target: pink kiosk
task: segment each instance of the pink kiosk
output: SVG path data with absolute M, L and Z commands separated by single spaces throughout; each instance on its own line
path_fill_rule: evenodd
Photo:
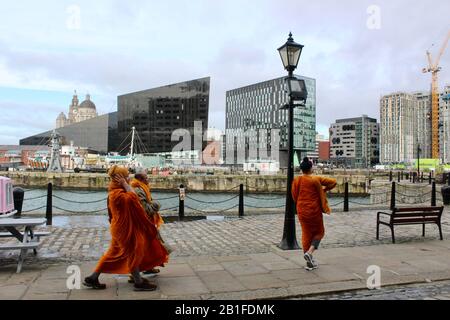
M 17 212 L 14 210 L 13 187 L 12 181 L 10 178 L 4 177 L 0 177 L 0 218 L 4 218 L 9 217 L 15 214 Z

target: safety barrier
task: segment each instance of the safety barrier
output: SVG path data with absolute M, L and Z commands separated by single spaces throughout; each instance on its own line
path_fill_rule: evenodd
M 178 211 L 178 218 L 181 222 L 185 217 L 185 209 L 189 209 L 193 212 L 205 214 L 212 214 L 225 213 L 238 208 L 238 217 L 244 217 L 245 213 L 245 208 L 256 209 L 276 209 L 285 207 L 285 203 L 281 204 L 273 203 L 277 200 L 281 200 L 285 199 L 285 195 L 257 196 L 248 192 L 253 187 L 245 186 L 248 191 L 244 191 L 244 185 L 240 184 L 226 191 L 232 191 L 238 189 L 238 194 L 232 195 L 225 199 L 221 200 L 207 201 L 196 198 L 192 195 L 186 194 L 186 188 L 182 185 L 179 186 L 178 194 L 164 198 L 154 199 L 161 202 L 178 198 L 178 205 L 169 207 L 162 206 L 161 212 L 169 212 Z M 390 197 L 386 196 L 386 199 L 368 203 L 357 201 L 350 199 L 349 192 L 349 183 L 345 182 L 344 196 L 343 200 L 329 205 L 334 208 L 343 205 L 343 211 L 348 212 L 350 208 L 350 204 L 360 207 L 367 207 L 379 205 L 389 205 L 392 209 L 398 204 L 421 204 L 430 201 L 431 206 L 436 206 L 436 182 L 432 181 L 432 187 L 431 191 L 425 191 L 419 194 L 407 194 L 413 187 L 417 192 L 417 185 L 414 186 L 397 183 L 394 181 L 381 187 L 391 186 L 390 190 L 371 193 L 372 196 L 388 195 L 390 192 Z M 53 194 L 53 187 L 50 182 L 47 186 L 47 194 L 23 199 L 28 201 L 46 198 L 46 204 L 32 209 L 23 210 L 24 213 L 46 209 L 47 224 L 52 224 L 52 217 L 54 209 L 69 213 L 84 214 L 90 214 L 103 212 L 107 212 L 107 198 L 86 201 L 78 200 L 72 200 L 62 196 Z M 53 204 L 53 198 L 63 203 L 70 203 L 78 205 L 85 204 L 105 203 L 100 209 L 88 210 L 77 210 L 65 207 L 59 204 Z M 220 208 L 216 210 L 204 209 L 193 206 L 193 204 L 208 205 L 213 205 Z M 405 198 L 413 197 L 419 199 L 419 201 L 410 202 L 401 202 L 397 196 Z M 217 205 L 228 203 L 230 204 L 225 208 L 221 208 Z M 77 191 L 65 191 L 64 192 L 76 194 L 82 194 Z

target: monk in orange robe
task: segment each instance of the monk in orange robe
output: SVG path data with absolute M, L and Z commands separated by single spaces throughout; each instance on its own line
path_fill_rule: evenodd
M 131 181 L 131 185 L 134 189 L 138 196 L 141 204 L 146 212 L 150 220 L 155 226 L 158 230 L 158 238 L 167 250 L 169 247 L 165 243 L 162 238 L 159 232 L 160 226 L 164 223 L 163 219 L 157 210 L 159 210 L 159 205 L 155 205 L 152 198 L 150 190 L 150 186 L 148 180 L 147 169 L 140 167 L 136 169 L 134 180 Z M 144 274 L 150 274 L 159 273 L 160 269 L 154 268 L 150 270 L 144 271 Z
M 107 287 L 99 282 L 98 278 L 101 273 L 124 274 L 132 274 L 134 281 L 134 289 L 137 291 L 151 291 L 157 288 L 156 284 L 151 284 L 148 280 L 141 277 L 140 271 L 152 269 L 156 266 L 160 266 L 167 262 L 168 255 L 166 250 L 157 237 L 157 230 L 154 224 L 150 220 L 141 205 L 138 197 L 129 184 L 128 169 L 114 166 L 108 172 L 111 178 L 111 182 L 109 186 L 108 205 L 109 212 L 111 213 L 111 223 L 110 230 L 112 238 L 109 249 L 103 256 L 98 263 L 93 274 L 85 278 L 84 285 L 96 289 L 103 289 Z
M 336 180 L 334 179 L 317 176 L 312 176 L 312 163 L 308 158 L 304 158 L 300 166 L 303 173 L 303 175 L 295 178 L 292 185 L 292 195 L 293 199 L 296 204 L 298 218 L 301 226 L 302 234 L 302 245 L 304 253 L 304 258 L 307 263 L 306 270 L 312 270 L 318 267 L 317 263 L 313 257 L 313 252 L 318 249 L 320 242 L 324 236 L 325 232 L 323 221 L 323 213 L 329 214 L 331 213 L 326 196 L 326 192 L 332 190 L 336 185 Z

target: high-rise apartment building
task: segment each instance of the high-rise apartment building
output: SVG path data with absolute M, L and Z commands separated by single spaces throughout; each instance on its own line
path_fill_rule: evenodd
M 417 130 L 418 126 L 417 122 L 417 109 L 418 107 L 417 98 L 414 94 L 399 92 L 388 95 L 382 97 L 380 101 L 380 125 L 381 137 L 380 141 L 381 157 L 381 163 L 385 164 L 392 163 L 410 163 L 416 156 L 416 149 L 418 137 Z
M 231 90 L 226 92 L 226 126 L 227 150 L 236 150 L 249 145 L 257 145 L 267 150 L 269 154 L 273 146 L 271 130 L 278 129 L 280 133 L 279 138 L 279 150 L 286 151 L 288 146 L 288 110 L 281 108 L 289 102 L 285 77 L 274 79 Z M 294 150 L 298 157 L 306 156 L 307 151 L 315 151 L 316 105 L 316 84 L 315 79 L 299 76 L 298 78 L 305 80 L 308 95 L 305 107 L 298 107 L 294 109 Z M 242 138 L 248 130 L 253 130 L 259 133 L 264 132 L 265 138 L 259 136 L 248 139 Z M 285 164 L 285 159 L 280 159 L 281 165 Z M 251 159 L 247 154 L 244 160 Z
M 444 89 L 440 97 L 440 118 L 441 122 L 440 133 L 440 157 L 444 163 L 450 163 L 450 85 L 447 85 Z
M 364 168 L 372 166 L 379 162 L 379 125 L 376 119 L 364 115 L 361 117 L 340 119 L 330 126 L 330 161 L 338 165 L 343 165 L 347 167 L 355 167 Z
M 399 92 L 383 96 L 380 100 L 381 149 L 381 163 L 387 164 L 392 163 L 413 163 L 418 157 L 418 153 L 420 148 L 420 158 L 431 158 L 432 154 L 431 127 L 431 95 L 429 91 L 424 91 L 411 93 Z M 449 148 L 450 146 L 450 101 L 444 97 L 450 93 L 450 86 L 446 86 L 440 95 L 439 108 L 440 115 L 439 120 L 440 128 L 439 141 L 440 157 L 443 162 L 450 162 Z

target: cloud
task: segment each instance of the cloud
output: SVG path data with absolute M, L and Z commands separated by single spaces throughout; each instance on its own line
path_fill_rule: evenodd
M 323 129 L 338 118 L 358 116 L 363 113 L 378 118 L 380 95 L 400 91 L 429 90 L 431 77 L 420 72 L 426 65 L 425 51 L 431 49 L 435 57 L 449 27 L 448 22 L 449 2 L 445 0 L 433 0 L 432 11 L 429 1 L 396 1 L 348 0 L 343 3 L 329 0 L 311 1 L 288 0 L 228 1 L 141 1 L 125 2 L 117 0 L 81 1 L 63 1 L 56 3 L 48 1 L 1 4 L 8 13 L 0 22 L 0 86 L 72 92 L 73 88 L 102 98 L 97 103 L 98 109 L 106 112 L 113 109 L 117 95 L 211 75 L 210 112 L 210 126 L 225 128 L 225 92 L 231 89 L 285 75 L 276 49 L 286 40 L 288 32 L 292 31 L 296 41 L 305 45 L 297 73 L 317 79 L 317 122 Z M 67 30 L 66 25 L 68 14 L 65 9 L 72 4 L 78 5 L 81 10 L 80 30 Z M 381 29 L 372 30 L 367 28 L 367 8 L 374 4 L 380 6 Z M 450 82 L 450 46 L 441 61 L 442 70 L 439 80 L 441 86 Z M 66 111 L 66 107 L 56 110 L 43 106 L 41 116 L 53 120 L 59 112 Z M 9 120 L 19 121 L 23 114 L 17 111 L 9 114 Z M 22 131 L 17 131 L 17 138 L 26 136 Z M 21 105 L 28 110 L 32 106 Z M 43 122 L 31 117 L 31 121 Z M 28 10 L 21 10 L 25 4 Z M 0 104 L 1 111 L 6 106 Z

